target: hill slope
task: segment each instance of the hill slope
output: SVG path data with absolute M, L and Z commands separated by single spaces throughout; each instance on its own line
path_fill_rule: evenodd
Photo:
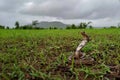
M 36 27 L 46 28 L 53 27 L 61 28 L 65 28 L 67 24 L 65 24 L 61 22 L 56 21 L 50 22 L 45 21 L 41 22 L 40 21 L 37 25 L 36 23 Z

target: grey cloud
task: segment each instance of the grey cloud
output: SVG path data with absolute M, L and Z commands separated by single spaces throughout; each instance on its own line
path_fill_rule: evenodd
M 3 0 L 1 1 L 0 1 L 2 4 L 0 6 L 0 11 L 6 12 L 10 12 L 15 11 L 18 7 L 19 9 L 19 6 L 24 2 L 17 0 Z
M 110 0 L 79 0 L 81 1 L 76 0 L 72 1 L 74 0 L 51 0 L 53 1 L 47 0 L 46 2 L 42 3 L 33 3 L 31 7 L 29 9 L 28 6 L 24 5 L 23 10 L 22 8 L 20 12 L 24 14 L 39 16 L 44 16 L 59 17 L 66 19 L 77 19 L 75 18 L 80 19 L 97 19 L 107 17 L 115 17 L 116 15 L 119 16 L 120 10 L 118 9 L 120 6 L 120 4 L 118 0 L 108 1 Z
M 91 21 L 95 24 L 92 25 L 98 26 L 103 25 L 101 26 L 110 25 L 114 25 L 120 22 L 120 0 L 0 0 L 0 24 L 3 24 L 13 26 L 15 21 L 21 21 L 21 24 L 25 24 L 29 23 L 33 20 L 37 20 L 42 21 L 42 20 L 47 21 L 52 21 L 56 20 L 61 21 L 67 23 L 75 23 L 77 24 L 82 21 Z
M 70 11 L 71 12 L 72 9 L 72 13 L 73 12 L 74 9 L 75 3 L 76 2 L 78 1 L 76 0 L 72 1 L 68 0 L 62 1 L 64 0 L 55 0 L 51 1 L 49 0 L 43 3 L 39 3 L 35 4 L 36 3 L 31 4 L 31 6 L 29 9 L 29 5 L 25 5 L 23 8 L 23 10 L 21 10 L 21 13 L 30 14 L 31 15 L 46 16 L 56 17 L 60 17 L 65 18 L 63 17 L 67 18 L 69 12 L 71 15 Z M 71 14 L 75 14 L 73 13 Z M 68 3 L 69 2 L 71 3 Z
M 19 10 L 23 5 L 24 7 L 24 3 L 32 1 L 30 0 L 0 0 L 0 11 L 7 12 L 13 12 Z M 35 0 L 34 1 L 40 2 L 42 1 Z

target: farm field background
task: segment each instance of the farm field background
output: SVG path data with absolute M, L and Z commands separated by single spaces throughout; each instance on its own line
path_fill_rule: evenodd
M 119 65 L 120 63 L 120 29 L 80 29 L 60 30 L 5 30 L 1 29 L 0 32 L 0 80 L 25 80 L 23 79 L 33 80 L 79 80 L 81 76 L 79 75 L 81 71 L 85 73 L 83 76 L 83 79 L 90 77 L 89 80 L 90 80 L 91 77 L 95 79 L 96 80 L 102 80 L 102 79 L 108 70 L 109 73 L 109 68 L 105 65 Z M 90 36 L 91 40 L 82 50 L 84 52 L 95 59 L 96 63 L 94 66 L 87 66 L 80 64 L 83 66 L 81 67 L 77 67 L 72 64 L 68 67 L 67 63 L 69 55 L 73 54 L 76 49 L 76 48 L 82 39 L 82 37 L 80 34 L 81 31 L 84 31 Z M 100 68 L 100 74 L 92 73 L 91 70 L 96 68 Z

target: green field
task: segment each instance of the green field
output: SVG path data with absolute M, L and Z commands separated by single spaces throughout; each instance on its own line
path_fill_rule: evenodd
M 80 78 L 80 71 L 84 72 L 83 80 L 84 79 L 90 77 L 89 79 L 90 80 L 90 78 L 94 78 L 96 80 L 102 80 L 107 72 L 109 72 L 109 67 L 108 69 L 107 65 L 119 65 L 120 63 L 120 29 L 84 29 L 58 30 L 2 30 L 1 28 L 0 33 L 0 80 L 79 80 Z M 90 66 L 82 65 L 81 63 L 81 67 L 77 66 L 73 64 L 69 65 L 67 63 L 68 60 L 68 56 L 72 54 L 76 49 L 76 48 L 82 39 L 81 33 L 79 32 L 84 31 L 90 36 L 91 40 L 82 50 L 84 52 L 95 59 L 96 63 L 94 66 Z M 96 73 L 92 72 L 93 69 L 97 68 L 96 69 L 100 68 L 99 69 L 99 75 Z M 74 59 L 73 62 L 74 64 Z

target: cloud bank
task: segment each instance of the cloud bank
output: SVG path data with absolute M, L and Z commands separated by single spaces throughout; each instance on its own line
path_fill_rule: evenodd
M 0 0 L 0 24 L 4 25 L 13 26 L 15 21 L 19 21 L 22 24 L 26 24 L 31 23 L 32 20 L 45 21 L 56 21 L 54 20 L 60 21 L 66 23 L 73 23 L 77 24 L 81 22 L 81 21 L 83 22 L 92 21 L 94 26 L 99 26 L 97 27 L 104 26 L 117 25 L 120 21 L 120 1 L 118 0 L 82 0 Z

